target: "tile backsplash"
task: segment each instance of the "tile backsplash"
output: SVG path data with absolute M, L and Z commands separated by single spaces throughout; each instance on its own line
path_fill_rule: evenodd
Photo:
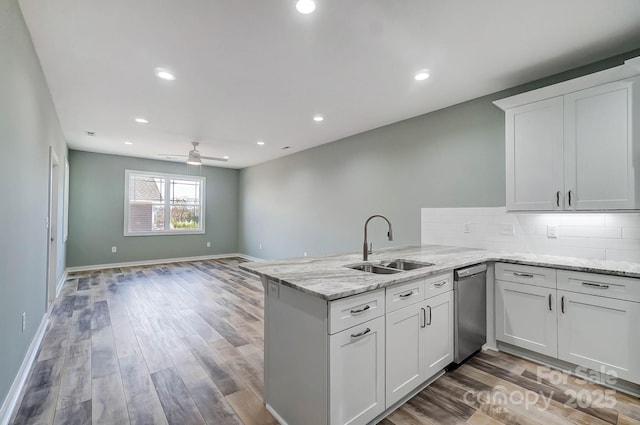
M 568 256 L 606 260 L 640 262 L 640 212 L 622 213 L 515 213 L 507 213 L 505 206 L 491 208 L 422 208 L 421 213 L 422 244 L 440 244 L 541 254 Z

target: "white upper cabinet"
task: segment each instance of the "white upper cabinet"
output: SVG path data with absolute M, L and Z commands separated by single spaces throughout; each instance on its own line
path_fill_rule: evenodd
M 632 124 L 632 82 L 627 81 L 612 83 L 577 92 L 564 96 L 565 133 L 564 140 L 564 150 L 566 154 L 564 184 L 567 198 L 566 209 L 585 210 L 612 209 L 631 209 L 635 208 L 634 195 L 634 182 Z
M 636 193 L 634 161 L 634 127 L 640 128 L 640 80 L 637 69 L 632 64 L 637 58 L 625 65 L 493 102 L 505 111 L 506 152 L 506 206 L 509 211 L 568 211 L 636 209 L 640 207 L 640 197 Z
M 507 209 L 512 210 L 550 210 L 561 209 L 564 164 L 563 159 L 563 97 L 554 98 L 506 110 L 506 161 Z

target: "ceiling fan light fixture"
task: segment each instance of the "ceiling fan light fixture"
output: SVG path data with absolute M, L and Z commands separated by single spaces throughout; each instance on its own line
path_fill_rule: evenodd
M 201 159 L 199 157 L 190 154 L 187 161 L 187 164 L 192 165 L 201 165 L 202 163 Z

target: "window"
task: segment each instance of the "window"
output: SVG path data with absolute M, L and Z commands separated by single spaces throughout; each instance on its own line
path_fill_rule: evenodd
M 125 170 L 125 206 L 124 235 L 129 236 L 167 234 L 204 233 L 204 197 L 205 177 L 186 176 Z

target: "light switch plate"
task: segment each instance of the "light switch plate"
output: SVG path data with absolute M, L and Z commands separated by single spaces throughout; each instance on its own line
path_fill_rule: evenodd
M 558 226 L 556 225 L 548 225 L 547 228 L 547 234 L 548 238 L 557 238 L 558 236 Z
M 467 222 L 465 223 L 464 224 L 464 233 L 471 233 L 471 223 Z

